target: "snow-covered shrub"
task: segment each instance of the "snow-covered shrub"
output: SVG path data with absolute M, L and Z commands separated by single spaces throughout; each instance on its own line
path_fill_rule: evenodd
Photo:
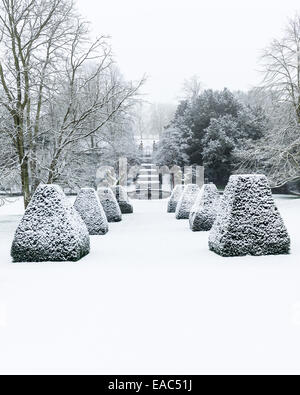
M 222 256 L 268 255 L 285 254 L 289 253 L 290 247 L 290 239 L 286 228 L 279 212 L 274 202 L 267 178 L 263 175 L 236 175 L 231 177 L 225 190 L 216 221 L 213 226 L 209 238 L 209 249 Z
M 113 191 L 118 202 L 121 210 L 122 215 L 123 214 L 129 214 L 133 213 L 133 207 L 129 200 L 126 190 L 121 186 L 115 186 L 117 187 L 113 187 Z
M 16 231 L 11 250 L 11 255 L 14 262 L 31 262 L 54 261 L 77 261 L 90 252 L 90 240 L 88 231 L 84 222 L 68 200 L 60 187 L 56 185 L 40 185 L 34 194 Z
M 75 209 L 76 209 L 85 223 L 88 229 L 90 235 L 105 235 L 108 231 L 108 222 L 103 208 L 101 204 L 97 194 L 93 188 L 82 188 L 78 195 L 74 204 Z
M 180 198 L 175 211 L 176 219 L 189 219 L 189 216 L 198 194 L 200 190 L 199 186 L 195 184 L 189 184 L 184 187 L 184 188 L 183 192 Z
M 216 219 L 219 206 L 220 202 L 220 196 L 217 187 L 213 184 L 205 184 L 202 188 L 198 195 L 189 217 L 190 227 L 192 231 L 210 231 Z
M 176 185 L 172 192 L 172 193 L 168 202 L 168 206 L 167 211 L 169 213 L 175 213 L 178 202 L 179 201 L 183 191 L 184 187 L 184 185 Z
M 122 216 L 120 208 L 118 203 L 111 188 L 105 187 L 98 187 L 97 192 L 101 203 L 105 212 L 108 222 L 119 222 L 122 220 Z

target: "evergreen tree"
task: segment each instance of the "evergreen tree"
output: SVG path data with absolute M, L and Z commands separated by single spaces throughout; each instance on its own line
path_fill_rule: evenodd
M 233 170 L 232 165 L 232 152 L 236 145 L 236 137 L 240 134 L 238 123 L 231 115 L 226 115 L 218 119 L 212 119 L 210 125 L 206 130 L 206 134 L 203 140 L 204 149 L 203 154 L 204 164 L 206 176 L 207 177 L 219 185 L 222 185 L 226 183 Z
M 203 165 L 203 150 L 204 149 L 203 140 L 205 136 L 206 130 L 209 126 L 212 119 L 217 119 L 226 115 L 230 115 L 236 118 L 241 108 L 241 104 L 229 90 L 225 88 L 223 91 L 206 90 L 202 93 L 199 96 L 188 110 L 189 114 L 185 114 L 184 118 L 188 120 L 188 126 L 191 125 L 191 131 L 192 137 L 188 144 L 187 153 L 189 156 L 191 164 Z
M 234 153 L 247 150 L 250 144 L 261 139 L 268 128 L 268 120 L 262 107 L 245 104 L 235 95 L 225 88 L 221 91 L 206 90 L 200 93 L 198 97 L 181 101 L 178 106 L 173 121 L 165 130 L 160 141 L 156 157 L 157 163 L 161 165 L 204 165 L 206 170 L 206 176 L 212 181 L 221 186 L 225 185 L 236 167 L 238 157 Z
M 155 157 L 156 163 L 160 166 L 164 166 L 164 165 L 172 167 L 173 165 L 177 165 L 182 166 L 188 163 L 189 161 L 188 155 L 185 152 L 187 148 L 186 140 L 187 140 L 186 136 L 188 133 L 188 129 L 184 130 L 184 126 L 180 128 L 180 127 L 173 125 L 169 125 L 165 130 L 160 141 L 157 149 L 155 153 Z

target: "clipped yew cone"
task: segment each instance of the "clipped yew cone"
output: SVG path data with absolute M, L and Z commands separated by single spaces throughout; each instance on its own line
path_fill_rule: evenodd
M 209 248 L 216 253 L 225 257 L 252 255 L 258 256 L 263 255 L 267 255 L 288 254 L 290 250 L 290 238 L 281 216 L 274 202 L 267 178 L 263 175 L 236 175 L 231 177 L 225 190 L 217 218 L 212 228 L 209 238 Z
M 74 207 L 80 215 L 86 225 L 90 235 L 103 235 L 107 233 L 109 229 L 108 226 L 108 222 L 104 210 L 96 192 L 93 188 L 82 188 L 77 196 Z
M 122 214 L 119 205 L 111 188 L 107 187 L 98 187 L 97 191 L 98 195 L 99 198 L 102 205 L 107 218 L 108 222 L 120 222 L 122 219 Z
M 81 217 L 68 200 L 60 187 L 56 185 L 42 185 L 37 188 L 16 231 L 12 245 L 11 254 L 14 262 L 71 261 L 77 261 L 89 253 L 90 249 L 90 240 L 87 228 Z
M 113 189 L 115 196 L 120 207 L 121 213 L 124 214 L 132 214 L 133 212 L 133 206 L 130 202 L 128 196 L 128 195 L 124 187 L 120 186 L 115 186 Z
M 189 184 L 185 186 L 182 194 L 177 205 L 175 215 L 177 220 L 178 219 L 189 219 L 190 213 L 195 202 L 198 194 L 200 190 L 199 186 L 195 184 Z
M 184 185 L 176 185 L 172 192 L 172 193 L 168 202 L 168 206 L 167 211 L 169 213 L 174 213 L 176 212 L 176 208 L 181 196 L 184 189 Z
M 219 207 L 220 201 L 220 196 L 217 188 L 213 183 L 203 185 L 198 195 L 189 217 L 190 227 L 192 231 L 210 231 L 216 219 Z

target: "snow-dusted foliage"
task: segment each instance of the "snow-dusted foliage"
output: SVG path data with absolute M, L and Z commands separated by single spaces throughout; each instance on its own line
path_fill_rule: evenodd
M 122 214 L 119 205 L 111 188 L 105 187 L 98 187 L 97 192 L 101 203 L 105 212 L 108 222 L 120 222 L 122 219 Z
M 168 206 L 167 211 L 169 213 L 175 213 L 178 202 L 179 201 L 181 196 L 184 189 L 184 185 L 176 185 L 172 192 L 171 196 L 168 202 Z
M 195 184 L 189 184 L 185 186 L 182 194 L 177 205 L 175 213 L 176 219 L 189 219 L 190 213 L 198 194 L 200 190 L 199 186 Z
M 54 261 L 77 261 L 90 252 L 90 242 L 88 230 L 84 222 L 78 213 L 71 205 L 60 187 L 56 185 L 40 185 L 34 194 L 16 231 L 11 250 L 11 255 L 14 262 L 31 262 Z
M 113 189 L 113 191 L 118 202 L 121 210 L 122 215 L 123 214 L 129 214 L 133 213 L 133 207 L 129 200 L 126 190 L 121 186 L 115 186 Z
M 96 192 L 93 188 L 82 188 L 78 195 L 74 204 L 75 209 L 76 209 L 85 223 L 88 229 L 90 235 L 105 235 L 108 231 L 108 222 L 103 208 L 99 200 L 98 196 Z
M 220 196 L 217 187 L 213 183 L 204 185 L 198 195 L 189 217 L 190 227 L 192 231 L 210 231 L 216 219 L 219 206 L 220 202 Z
M 209 238 L 209 249 L 222 256 L 267 255 L 288 254 L 290 249 L 290 239 L 286 228 L 279 212 L 274 202 L 267 178 L 263 175 L 236 175 L 231 177 L 224 193 L 217 218 L 212 228 Z

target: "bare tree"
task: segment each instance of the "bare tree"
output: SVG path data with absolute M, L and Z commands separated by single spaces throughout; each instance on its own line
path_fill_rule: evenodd
M 200 94 L 203 88 L 203 85 L 200 79 L 197 75 L 195 75 L 185 80 L 183 86 L 183 90 L 184 98 L 188 100 L 193 102 Z
M 0 61 L 0 105 L 7 111 L 6 124 L 3 130 L 11 140 L 18 158 L 25 207 L 27 205 L 33 192 L 41 180 L 51 183 L 56 180 L 63 162 L 64 153 L 82 139 L 88 138 L 101 129 L 118 112 L 123 110 L 131 99 L 135 96 L 142 81 L 135 85 L 122 83 L 118 80 L 113 79 L 111 50 L 107 38 L 103 36 L 98 38 L 95 42 L 90 42 L 88 25 L 76 14 L 72 0 L 0 0 L 0 53 L 2 61 Z
M 150 137 L 154 139 L 161 137 L 164 129 L 171 121 L 175 113 L 176 109 L 176 105 L 171 103 L 156 103 L 142 102 L 144 103 L 139 103 L 140 105 L 136 107 L 135 113 L 136 127 L 136 133 L 141 139 Z
M 264 88 L 269 89 L 277 93 L 278 100 L 291 104 L 294 109 L 297 122 L 300 124 L 300 16 L 296 15 L 293 19 L 290 19 L 282 39 L 277 39 L 273 40 L 269 47 L 263 52 L 262 60 L 264 67 L 265 78 L 264 79 Z
M 18 156 L 25 207 L 30 199 L 30 171 L 34 169 L 34 163 L 30 160 L 36 156 L 36 139 L 39 132 L 39 127 L 44 99 L 44 93 L 47 83 L 57 68 L 57 60 L 60 53 L 69 43 L 71 33 L 72 3 L 56 0 L 52 1 L 30 0 L 1 0 L 0 21 L 0 45 L 1 59 L 0 63 L 1 97 L 1 104 L 7 111 L 10 116 L 6 127 L 8 135 L 12 140 Z
M 97 134 L 109 123 L 113 123 L 117 115 L 128 110 L 134 103 L 143 79 L 136 84 L 124 82 L 113 66 L 109 47 L 104 36 L 83 52 L 80 46 L 80 42 L 76 37 L 67 64 L 65 75 L 62 74 L 60 84 L 61 90 L 53 102 L 52 113 L 56 122 L 51 129 L 55 132 L 55 143 L 52 150 L 47 182 L 50 183 L 55 182 L 59 175 L 59 164 L 66 149 L 72 149 L 78 141 L 87 139 Z M 94 63 L 87 68 L 85 66 L 90 61 Z
M 274 39 L 268 48 L 263 51 L 262 60 L 264 79 L 261 87 L 251 92 L 252 98 L 263 105 L 270 120 L 269 127 L 262 140 L 237 153 L 237 157 L 240 164 L 238 171 L 263 171 L 269 175 L 272 186 L 277 187 L 300 178 L 300 15 L 295 15 L 294 19 L 290 19 L 281 39 Z
M 176 110 L 176 106 L 172 104 L 166 103 L 153 103 L 150 107 L 149 129 L 152 135 L 155 136 L 162 137 L 164 129 L 170 122 L 173 118 Z

